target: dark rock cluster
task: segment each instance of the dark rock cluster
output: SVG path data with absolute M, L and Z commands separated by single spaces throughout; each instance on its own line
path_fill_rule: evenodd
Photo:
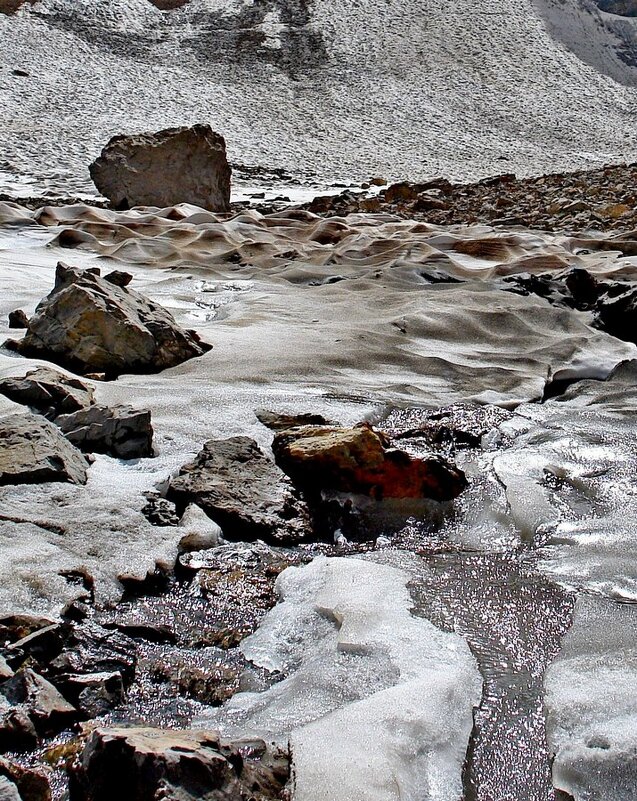
M 637 229 L 637 164 L 604 167 L 600 169 L 557 174 L 521 179 L 512 174 L 504 174 L 469 184 L 454 184 L 445 179 L 436 179 L 423 183 L 400 182 L 389 186 L 377 195 L 358 194 L 348 190 L 337 196 L 319 196 L 304 207 L 317 214 L 338 215 L 359 212 L 385 212 L 442 225 L 481 223 L 506 226 L 519 225 L 536 229 L 569 231 L 602 230 L 632 231 Z

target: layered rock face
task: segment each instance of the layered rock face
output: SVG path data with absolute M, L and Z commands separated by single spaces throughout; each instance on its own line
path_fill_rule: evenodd
M 79 270 L 59 262 L 54 289 L 37 307 L 23 340 L 13 345 L 24 355 L 45 358 L 85 374 L 99 372 L 111 378 L 126 372 L 156 373 L 204 353 L 211 348 L 200 341 L 196 333 L 181 329 L 167 310 L 132 290 L 100 277 L 98 270 Z
M 190 128 L 172 128 L 153 133 L 113 137 L 104 148 L 97 160 L 90 165 L 90 174 L 99 192 L 108 198 L 117 209 L 127 209 L 136 206 L 151 206 L 166 207 L 186 202 L 214 212 L 229 211 L 231 170 L 226 157 L 225 140 L 207 125 L 196 125 Z

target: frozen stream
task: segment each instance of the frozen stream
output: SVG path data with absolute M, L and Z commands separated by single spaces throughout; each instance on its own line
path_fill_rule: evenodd
M 413 537 L 380 542 L 366 558 L 319 559 L 281 575 L 282 601 L 242 648 L 255 663 L 284 671 L 285 678 L 266 692 L 237 694 L 221 711 L 203 711 L 197 724 L 253 729 L 290 742 L 295 761 L 297 801 L 457 801 L 464 789 L 466 801 L 549 801 L 557 788 L 578 801 L 631 801 L 637 797 L 637 662 L 634 613 L 637 596 L 637 441 L 634 435 L 636 348 L 590 327 L 588 315 L 502 291 L 500 277 L 528 268 L 529 256 L 550 255 L 603 276 L 635 278 L 634 260 L 610 251 L 582 250 L 566 236 L 465 227 L 446 230 L 377 214 L 328 221 L 300 213 L 264 218 L 252 211 L 226 221 L 191 207 L 116 213 L 79 206 L 30 212 L 0 203 L 0 336 L 9 336 L 7 313 L 18 306 L 29 314 L 51 287 L 55 261 L 133 271 L 134 287 L 162 303 L 215 347 L 207 355 L 155 376 L 129 376 L 95 385 L 98 401 L 131 403 L 152 410 L 158 456 L 128 464 L 102 455 L 89 470 L 89 484 L 0 487 L 1 611 L 55 612 L 77 592 L 60 574 L 84 566 L 95 578 L 99 604 L 118 597 L 120 573 L 143 575 L 158 562 L 173 563 L 180 533 L 152 526 L 141 514 L 145 493 L 156 488 L 211 437 L 249 434 L 267 449 L 271 435 L 254 417 L 254 408 L 320 412 L 348 424 L 381 413 L 386 404 L 433 407 L 456 402 L 496 403 L 513 414 L 457 459 L 472 481 L 435 537 L 412 520 Z M 463 257 L 457 242 L 500 237 L 498 261 Z M 0 350 L 0 376 L 21 375 L 32 363 Z M 540 404 L 547 382 L 580 379 L 561 397 Z M 429 283 L 427 275 L 442 268 L 461 283 Z

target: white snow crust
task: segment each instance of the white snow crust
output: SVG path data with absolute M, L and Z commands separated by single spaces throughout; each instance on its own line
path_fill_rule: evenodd
M 568 793 L 577 801 L 634 801 L 637 797 L 637 646 L 635 634 L 637 630 L 637 607 L 633 605 L 618 605 L 608 601 L 581 596 L 577 604 L 574 624 L 565 637 L 560 655 L 547 672 L 545 679 L 546 694 L 545 703 L 548 711 L 547 734 L 550 748 L 556 756 L 553 766 L 553 779 L 555 787 Z
M 294 801 L 454 801 L 462 794 L 461 771 L 473 722 L 472 709 L 480 700 L 481 678 L 464 638 L 441 631 L 427 621 L 410 615 L 411 599 L 406 586 L 418 559 L 405 553 L 402 569 L 361 559 L 319 557 L 302 568 L 289 568 L 277 579 L 281 602 L 268 614 L 259 629 L 242 643 L 243 654 L 260 666 L 285 672 L 287 677 L 263 693 L 244 693 L 234 696 L 217 715 L 199 722 L 223 726 L 226 731 L 249 731 L 290 743 L 294 766 Z

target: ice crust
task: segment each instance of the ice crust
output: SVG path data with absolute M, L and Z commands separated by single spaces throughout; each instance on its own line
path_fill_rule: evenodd
M 553 767 L 553 779 L 555 787 L 570 794 L 577 801 L 634 801 L 637 797 L 637 644 L 637 607 L 633 605 L 618 605 L 607 600 L 582 596 L 577 603 L 574 623 L 564 640 L 560 655 L 545 676 L 545 704 L 548 710 L 547 735 L 550 749 L 556 755 Z
M 465 640 L 456 634 L 444 633 L 425 620 L 410 615 L 411 600 L 406 584 L 420 560 L 405 554 L 402 569 L 362 559 L 319 557 L 305 567 L 286 569 L 276 583 L 282 600 L 266 617 L 259 629 L 241 644 L 245 656 L 260 666 L 284 672 L 287 677 L 263 693 L 243 693 L 233 697 L 219 713 L 201 723 L 219 725 L 230 731 L 249 731 L 290 744 L 294 764 L 294 800 L 304 801 L 453 801 L 462 795 L 461 772 L 473 720 L 472 709 L 480 700 L 481 678 Z
M 455 242 L 494 236 L 485 225 L 447 230 L 393 219 L 355 216 L 334 222 L 342 239 L 330 247 L 315 241 L 327 222 L 279 217 L 269 221 L 254 212 L 223 221 L 192 207 L 121 214 L 78 206 L 31 213 L 5 203 L 0 208 L 0 340 L 17 334 L 6 327 L 7 313 L 21 307 L 29 314 L 52 287 L 57 259 L 83 267 L 98 266 L 133 270 L 133 287 L 165 305 L 184 327 L 195 329 L 215 347 L 209 354 L 156 376 L 122 376 L 117 382 L 95 383 L 98 403 L 125 403 L 151 410 L 158 457 L 129 463 L 98 456 L 85 488 L 62 485 L 0 488 L 1 511 L 15 522 L 0 521 L 6 540 L 5 583 L 0 586 L 0 608 L 54 612 L 71 591 L 58 572 L 83 566 L 95 576 L 99 599 L 118 597 L 118 573 L 143 576 L 156 562 L 171 564 L 184 531 L 151 526 L 141 514 L 145 493 L 160 486 L 210 438 L 249 434 L 267 449 L 273 435 L 255 419 L 254 408 L 318 412 L 346 424 L 358 422 L 388 401 L 433 405 L 471 398 L 510 405 L 540 397 L 549 375 L 605 376 L 620 360 L 636 355 L 637 348 L 589 328 L 585 315 L 552 308 L 543 300 L 510 295 L 488 284 L 491 277 L 515 272 L 528 256 L 551 250 L 604 275 L 635 270 L 630 260 L 605 252 L 573 257 L 563 237 L 526 232 L 504 235 L 508 254 L 498 263 L 482 258 L 468 264 L 453 251 Z M 420 271 L 443 260 L 451 273 L 471 280 L 445 289 L 423 282 Z M 38 363 L 0 349 L 0 376 L 20 375 Z M 86 235 L 81 248 L 59 248 L 60 230 Z M 324 286 L 320 281 L 338 273 L 344 280 Z M 525 451 L 517 456 L 524 483 Z M 38 521 L 64 530 L 64 535 L 38 525 Z M 530 480 L 520 498 L 526 497 L 534 485 Z

